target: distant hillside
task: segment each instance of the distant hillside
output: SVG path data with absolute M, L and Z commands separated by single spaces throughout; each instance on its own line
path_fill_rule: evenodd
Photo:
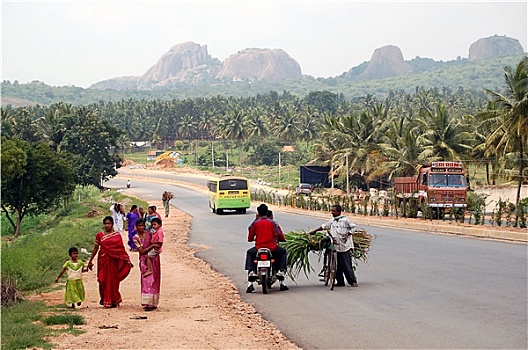
M 2 96 L 1 99 L 1 105 L 4 106 L 10 105 L 15 108 L 18 107 L 36 105 L 37 103 L 32 101 L 18 98 L 14 97 Z
M 274 83 L 301 79 L 302 73 L 299 63 L 282 49 L 273 49 L 249 48 L 231 55 L 223 62 L 211 56 L 208 52 L 207 46 L 188 41 L 172 46 L 170 50 L 161 56 L 155 64 L 139 77 L 117 77 L 93 84 L 90 88 L 95 89 L 111 89 L 118 90 L 131 89 L 148 90 L 162 88 L 170 89 L 177 86 L 191 86 L 205 84 L 213 85 L 234 82 L 263 82 Z M 437 62 L 431 59 L 422 59 L 418 57 L 411 62 L 405 61 L 402 52 L 398 46 L 388 45 L 375 49 L 370 60 L 340 75 L 339 77 L 352 80 L 373 80 L 391 78 L 413 73 L 418 73 L 442 67 L 444 62 Z M 469 47 L 469 60 L 474 61 L 519 55 L 523 53 L 523 49 L 518 39 L 495 35 L 479 39 Z M 456 60 L 461 64 L 466 64 L 465 59 Z M 448 65 L 453 66 L 452 61 Z
M 344 98 L 351 99 L 362 97 L 368 94 L 382 97 L 388 95 L 390 91 L 402 91 L 413 92 L 417 87 L 430 88 L 448 88 L 453 90 L 460 89 L 482 91 L 486 89 L 501 91 L 503 84 L 503 70 L 505 65 L 515 68 L 525 54 L 521 55 L 484 60 L 472 61 L 461 59 L 445 62 L 418 57 L 406 62 L 414 71 L 403 75 L 386 79 L 359 80 L 344 76 L 348 74 L 359 75 L 369 66 L 367 61 L 338 77 L 332 78 L 314 78 L 309 76 L 277 82 L 257 81 L 251 83 L 243 81 L 211 84 L 205 83 L 190 85 L 181 83 L 149 90 L 108 90 L 86 89 L 75 87 L 52 87 L 39 82 L 24 84 L 5 82 L 1 84 L 2 98 L 2 105 L 9 104 L 9 98 L 13 98 L 46 105 L 57 102 L 64 102 L 79 105 L 83 105 L 105 101 L 116 101 L 124 99 L 178 99 L 217 96 L 254 96 L 275 91 L 279 92 L 286 91 L 295 95 L 304 96 L 313 91 L 327 91 L 342 94 Z

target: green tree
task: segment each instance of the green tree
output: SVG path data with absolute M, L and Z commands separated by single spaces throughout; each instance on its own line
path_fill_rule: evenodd
M 122 159 L 118 152 L 118 139 L 122 132 L 118 130 L 107 121 L 101 120 L 97 115 L 95 111 L 85 107 L 81 107 L 76 112 L 77 118 L 74 125 L 67 131 L 62 142 L 60 149 L 72 155 L 72 160 L 76 174 L 76 183 L 83 185 L 88 185 L 101 186 L 101 179 L 111 175 L 113 176 L 117 174 L 116 168 L 121 164 Z
M 423 150 L 421 143 L 423 139 L 419 134 L 415 125 L 408 118 L 402 117 L 393 117 L 385 123 L 382 139 L 383 141 L 379 144 L 380 152 L 385 156 L 386 160 L 380 164 L 389 168 L 388 179 L 399 176 L 411 176 L 415 175 L 417 169 L 421 163 L 420 155 Z
M 493 132 L 487 137 L 487 144 L 491 147 L 495 147 L 498 153 L 504 160 L 514 158 L 517 160 L 517 179 L 516 212 L 515 225 L 518 225 L 519 215 L 519 205 L 525 165 L 525 158 L 528 146 L 528 56 L 525 56 L 519 63 L 514 71 L 508 65 L 504 69 L 505 92 L 503 94 L 489 90 L 485 90 L 492 96 L 493 100 L 485 113 L 487 117 L 486 123 L 491 123 L 495 128 Z
M 20 233 L 20 225 L 26 215 L 37 215 L 45 212 L 57 206 L 61 199 L 69 197 L 75 188 L 74 177 L 71 164 L 68 159 L 53 151 L 44 143 L 30 143 L 21 139 L 11 140 L 2 139 L 1 159 L 2 173 L 1 182 L 2 200 L 1 207 L 12 227 L 14 232 L 14 237 L 18 237 Z
M 428 159 L 432 161 L 439 160 L 447 160 L 449 161 L 460 160 L 462 154 L 469 153 L 472 148 L 471 142 L 473 139 L 473 135 L 466 126 L 461 123 L 461 119 L 455 113 L 451 113 L 443 104 L 437 104 L 434 109 L 425 108 L 421 110 L 421 114 L 418 120 L 422 125 L 424 137 L 426 141 L 424 150 L 421 156 L 424 159 Z
M 280 149 L 275 142 L 264 142 L 258 146 L 250 157 L 251 163 L 258 165 L 278 165 L 278 156 Z

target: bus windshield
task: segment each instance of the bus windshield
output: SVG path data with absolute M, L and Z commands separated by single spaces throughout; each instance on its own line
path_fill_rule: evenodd
M 219 183 L 219 190 L 247 190 L 248 188 L 248 184 L 247 180 L 241 179 L 227 179 L 225 180 L 220 180 Z

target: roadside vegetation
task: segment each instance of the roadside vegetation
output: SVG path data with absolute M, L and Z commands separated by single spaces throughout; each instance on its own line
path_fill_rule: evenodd
M 349 100 L 341 94 L 328 91 L 311 91 L 302 98 L 285 91 L 280 94 L 274 91 L 252 97 L 243 98 L 219 95 L 206 98 L 104 101 L 81 107 L 64 103 L 20 108 L 1 107 L 3 143 L 8 147 L 2 147 L 2 208 L 14 228 L 18 227 L 30 211 L 37 214 L 57 205 L 61 198 L 67 198 L 73 184 L 102 186 L 105 178 L 115 175 L 122 160 L 139 143 L 153 149 L 172 149 L 182 153 L 185 164 L 217 173 L 234 169 L 251 178 L 260 178 L 259 167 L 277 167 L 277 187 L 295 186 L 298 180 L 292 173 L 300 165 L 331 166 L 336 187 L 368 189 L 373 186 L 388 187 L 393 177 L 414 175 L 422 164 L 434 161 L 461 161 L 468 168 L 485 168 L 485 175 L 481 184 L 494 185 L 500 182 L 517 186 L 513 224 L 517 226 L 521 217 L 520 190 L 523 183 L 528 183 L 526 162 L 528 145 L 528 120 L 525 107 L 528 99 L 528 57 L 524 56 L 514 69 L 508 66 L 503 68 L 504 84 L 502 90 L 470 91 L 460 87 L 455 90 L 445 86 L 428 88 L 416 87 L 415 91 L 394 90 L 384 97 L 369 94 Z M 64 171 L 45 170 L 42 176 L 64 176 L 64 186 L 52 196 L 33 197 L 30 193 L 40 193 L 41 186 L 32 192 L 23 190 L 49 161 L 35 168 L 44 153 L 44 144 L 57 155 L 48 159 L 61 161 L 74 170 L 73 179 Z
M 66 207 L 58 208 L 47 213 L 34 216 L 25 221 L 21 229 L 24 234 L 15 239 L 13 231 L 7 223 L 5 214 L 1 215 L 2 225 L 1 269 L 2 283 L 2 349 L 51 348 L 51 344 L 46 341 L 47 337 L 62 332 L 80 332 L 73 326 L 83 324 L 83 318 L 65 304 L 47 306 L 40 302 L 34 302 L 27 299 L 31 293 L 44 292 L 52 288 L 65 288 L 54 285 L 55 278 L 68 258 L 68 250 L 72 245 L 79 248 L 81 261 L 90 257 L 80 249 L 91 252 L 95 234 L 102 229 L 102 218 L 108 214 L 108 208 L 113 201 L 131 203 L 131 199 L 113 191 L 106 191 L 102 193 L 95 186 L 78 187 L 73 193 Z M 134 204 L 146 206 L 144 202 L 134 199 Z M 64 325 L 64 327 L 49 327 L 52 325 Z

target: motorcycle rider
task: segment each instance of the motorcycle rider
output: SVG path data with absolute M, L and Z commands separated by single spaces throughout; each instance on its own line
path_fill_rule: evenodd
M 130 188 L 131 184 L 130 180 L 127 180 L 127 188 Z
M 253 282 L 257 279 L 255 260 L 258 248 L 268 248 L 272 253 L 276 262 L 279 271 L 275 274 L 280 282 L 280 290 L 284 291 L 289 289 L 283 282 L 287 265 L 287 257 L 285 249 L 277 245 L 278 241 L 285 241 L 285 237 L 276 222 L 268 218 L 268 208 L 266 204 L 262 204 L 257 207 L 258 215 L 248 228 L 248 242 L 255 242 L 255 246 L 247 250 L 245 265 L 245 269 L 248 270 L 248 279 L 249 283 L 246 292 L 251 294 L 254 290 Z

